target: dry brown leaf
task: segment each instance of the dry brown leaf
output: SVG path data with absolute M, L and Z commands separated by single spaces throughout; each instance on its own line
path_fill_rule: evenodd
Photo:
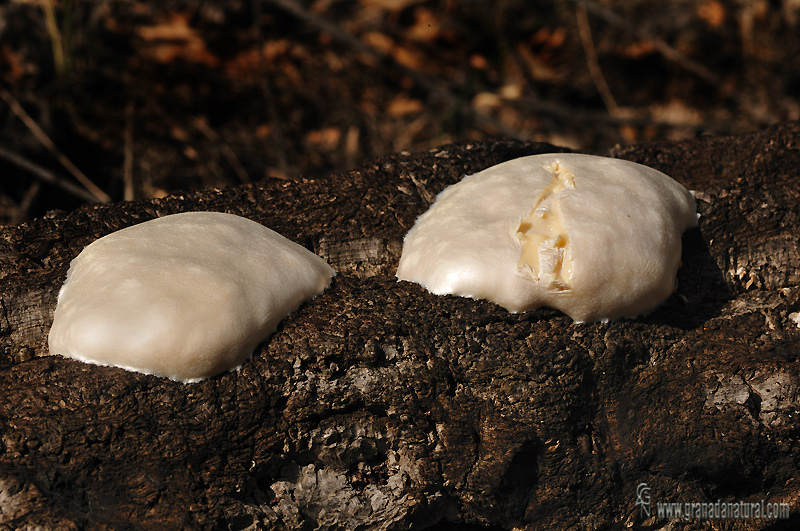
M 147 41 L 162 41 L 166 40 L 173 41 L 190 41 L 198 38 L 194 29 L 189 26 L 188 21 L 189 17 L 187 14 L 175 13 L 171 13 L 168 17 L 167 21 L 151 26 L 141 26 L 137 28 L 136 32 L 138 36 Z
M 263 174 L 263 178 L 267 179 L 270 178 L 285 180 L 290 180 L 290 175 L 283 170 L 279 168 L 275 167 L 268 167 Z
M 269 136 L 272 131 L 272 126 L 267 123 L 258 125 L 255 132 L 256 137 L 261 140 L 265 139 Z
M 512 129 L 519 129 L 521 118 L 519 111 L 509 106 L 501 106 L 497 113 L 497 118 L 499 122 Z
M 800 20 L 800 0 L 784 0 L 783 7 L 783 14 L 785 19 L 790 27 L 794 28 L 798 24 L 798 20 Z
M 336 1 L 334 0 L 317 0 L 310 6 L 309 10 L 316 14 L 321 15 L 327 12 L 332 4 Z
M 423 105 L 421 101 L 416 99 L 410 99 L 406 94 L 399 94 L 391 101 L 387 107 L 387 112 L 390 116 L 395 117 L 403 116 L 421 111 L 423 109 Z
M 698 17 L 705 22 L 712 28 L 719 28 L 724 24 L 726 17 L 725 7 L 717 0 L 709 0 L 698 6 L 697 11 Z
M 3 71 L 6 81 L 13 83 L 19 80 L 30 68 L 23 65 L 18 54 L 13 51 L 9 46 L 5 45 L 0 48 L 0 70 Z
M 522 58 L 527 68 L 528 72 L 534 80 L 551 82 L 556 81 L 562 76 L 547 64 L 545 60 L 533 53 L 531 49 L 522 42 L 517 47 L 518 52 Z
M 311 131 L 307 133 L 306 138 L 307 142 L 318 149 L 329 151 L 337 148 L 342 133 L 341 129 L 334 127 L 328 127 L 323 129 Z
M 502 101 L 501 97 L 494 93 L 488 92 L 480 92 L 474 96 L 472 103 L 473 107 L 480 109 L 494 108 L 502 106 Z
M 417 70 L 421 70 L 428 59 L 426 55 L 412 48 L 397 43 L 389 36 L 380 32 L 368 32 L 361 36 L 363 42 L 382 53 L 390 56 L 398 63 L 409 68 Z
M 430 62 L 430 57 L 423 53 L 410 47 L 399 45 L 392 49 L 391 54 L 398 63 L 414 70 L 423 70 L 426 64 Z
M 185 146 L 183 150 L 183 153 L 188 159 L 193 160 L 197 159 L 197 158 L 199 154 L 196 149 L 191 146 Z
M 508 100 L 514 100 L 519 98 L 522 94 L 522 86 L 517 83 L 511 83 L 506 85 L 505 85 L 500 88 L 500 93 L 502 97 Z
M 189 26 L 189 15 L 181 13 L 170 13 L 165 21 L 151 26 L 141 26 L 136 29 L 137 36 L 145 42 L 144 53 L 159 63 L 168 64 L 178 59 L 214 67 L 219 63 L 219 59 L 207 49 L 206 44 L 195 29 Z
M 261 55 L 256 47 L 240 53 L 225 62 L 224 69 L 228 78 L 241 80 L 255 80 L 260 75 L 262 60 L 265 67 L 272 65 L 286 56 L 290 51 L 292 47 L 288 40 L 282 39 L 264 42 Z M 288 61 L 284 61 L 280 66 L 281 76 L 299 79 L 299 75 L 295 66 Z
M 181 142 L 185 142 L 189 140 L 189 135 L 187 131 L 183 128 L 177 125 L 173 125 L 170 129 L 170 135 L 172 138 Z
M 249 79 L 258 74 L 261 58 L 257 49 L 250 49 L 240 53 L 225 62 L 224 66 L 224 70 L 227 77 L 240 80 Z
M 677 99 L 673 99 L 665 103 L 649 105 L 649 111 L 651 116 L 654 120 L 675 125 L 697 125 L 702 123 L 703 119 L 702 114 L 698 109 L 690 107 L 683 101 Z
M 349 126 L 345 141 L 345 153 L 351 158 L 356 156 L 358 152 L 359 144 L 359 139 L 360 133 L 358 128 L 354 126 Z
M 415 23 L 407 30 L 406 34 L 409 39 L 421 42 L 430 42 L 434 40 L 439 36 L 441 29 L 439 20 L 430 9 L 420 7 L 414 10 L 415 19 Z
M 153 185 L 149 182 L 142 182 L 142 188 L 141 193 L 144 198 L 163 198 L 169 195 L 168 191 L 162 188 Z
M 532 44 L 551 50 L 558 48 L 566 41 L 566 29 L 561 27 L 551 28 L 546 27 L 540 29 L 532 36 L 531 41 Z
M 654 53 L 656 50 L 655 45 L 649 41 L 638 41 L 640 42 L 635 42 L 625 47 L 621 50 L 621 54 L 626 57 L 634 59 Z
M 292 47 L 292 43 L 286 39 L 280 39 L 276 40 L 271 40 L 264 43 L 263 48 L 263 56 L 266 61 L 274 61 L 275 59 L 288 53 Z
M 474 54 L 470 57 L 469 62 L 471 67 L 476 69 L 483 70 L 487 69 L 489 67 L 489 63 L 487 59 L 483 56 L 478 54 Z
M 385 11 L 395 12 L 400 11 L 412 5 L 420 2 L 420 0 L 360 0 L 359 2 L 363 7 L 371 9 L 377 9 Z
M 625 143 L 632 144 L 636 142 L 638 137 L 637 130 L 633 126 L 629 125 L 621 125 L 619 128 L 619 132 Z
M 367 32 L 361 36 L 363 42 L 375 49 L 386 54 L 389 54 L 394 46 L 394 42 L 392 38 L 385 34 L 380 32 Z

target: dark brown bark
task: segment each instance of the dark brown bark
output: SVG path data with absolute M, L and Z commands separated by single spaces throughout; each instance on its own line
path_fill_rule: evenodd
M 800 124 L 791 123 L 740 137 L 702 137 L 691 141 L 620 148 L 612 155 L 654 166 L 699 192 L 700 226 L 686 233 L 677 293 L 649 317 L 606 324 L 578 324 L 548 308 L 514 315 L 488 302 L 436 296 L 393 278 L 403 236 L 440 190 L 468 174 L 510 158 L 557 149 L 552 146 L 505 141 L 444 147 L 432 152 L 389 156 L 352 172 L 318 180 L 272 181 L 225 190 L 210 190 L 157 200 L 92 207 L 0 230 L 0 348 L 4 367 L 0 374 L 0 525 L 10 528 L 40 525 L 48 528 L 423 529 L 454 521 L 508 529 L 592 529 L 642 522 L 634 490 L 646 481 L 654 501 L 766 500 L 800 505 L 797 480 L 800 328 L 789 315 L 800 310 Z M 329 290 L 291 315 L 240 371 L 190 385 L 45 355 L 47 334 L 58 290 L 71 259 L 95 238 L 156 216 L 188 210 L 221 210 L 250 217 L 315 250 L 341 271 Z M 774 521 L 692 523 L 695 528 L 767 529 Z

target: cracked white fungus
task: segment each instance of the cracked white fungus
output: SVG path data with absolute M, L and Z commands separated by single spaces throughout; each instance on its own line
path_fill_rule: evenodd
M 682 232 L 697 223 L 694 197 L 683 186 L 657 170 L 628 161 L 580 154 L 546 154 L 520 158 L 491 167 L 445 189 L 406 235 L 397 273 L 398 279 L 418 283 L 434 294 L 450 294 L 492 301 L 515 313 L 543 306 L 555 308 L 580 322 L 602 321 L 636 316 L 654 309 L 673 293 L 680 261 Z
M 85 248 L 72 262 L 59 296 L 49 339 L 49 352 L 96 364 L 114 366 L 184 382 L 197 381 L 240 366 L 260 343 L 274 332 L 279 322 L 302 303 L 322 292 L 329 284 L 334 272 L 325 261 L 308 250 L 254 221 L 230 214 L 209 212 L 191 212 L 166 216 L 118 231 L 99 239 Z

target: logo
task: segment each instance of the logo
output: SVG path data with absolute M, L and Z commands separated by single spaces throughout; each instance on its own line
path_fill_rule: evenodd
M 643 519 L 650 518 L 651 514 L 651 508 L 650 489 L 646 483 L 641 483 L 637 486 L 636 493 L 637 498 L 634 506 L 640 507 L 640 515 Z

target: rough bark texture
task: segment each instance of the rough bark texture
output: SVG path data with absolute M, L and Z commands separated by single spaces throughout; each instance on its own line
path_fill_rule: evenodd
M 700 227 L 685 233 L 678 291 L 660 309 L 641 319 L 603 324 L 578 324 L 548 308 L 514 315 L 488 302 L 430 295 L 417 285 L 396 282 L 394 275 L 403 235 L 445 186 L 499 161 L 559 148 L 507 141 L 447 146 L 431 152 L 386 157 L 352 172 L 318 180 L 272 181 L 225 190 L 210 190 L 158 200 L 90 207 L 0 230 L 0 464 L 0 528 L 119 529 L 428 529 L 459 521 L 493 529 L 598 529 L 631 525 L 655 529 L 668 522 L 644 518 L 635 503 L 637 484 L 648 483 L 652 501 L 764 500 L 791 503 L 792 520 L 692 521 L 691 528 L 776 529 L 798 524 L 800 439 L 800 326 L 794 317 L 800 310 L 800 124 L 794 123 L 739 137 L 702 137 L 692 141 L 619 148 L 612 155 L 657 167 L 698 192 Z M 188 210 L 220 210 L 250 217 L 313 249 L 340 270 L 330 289 L 291 315 L 240 371 L 190 385 L 46 355 L 46 338 L 57 293 L 72 258 L 97 237 L 156 216 Z

